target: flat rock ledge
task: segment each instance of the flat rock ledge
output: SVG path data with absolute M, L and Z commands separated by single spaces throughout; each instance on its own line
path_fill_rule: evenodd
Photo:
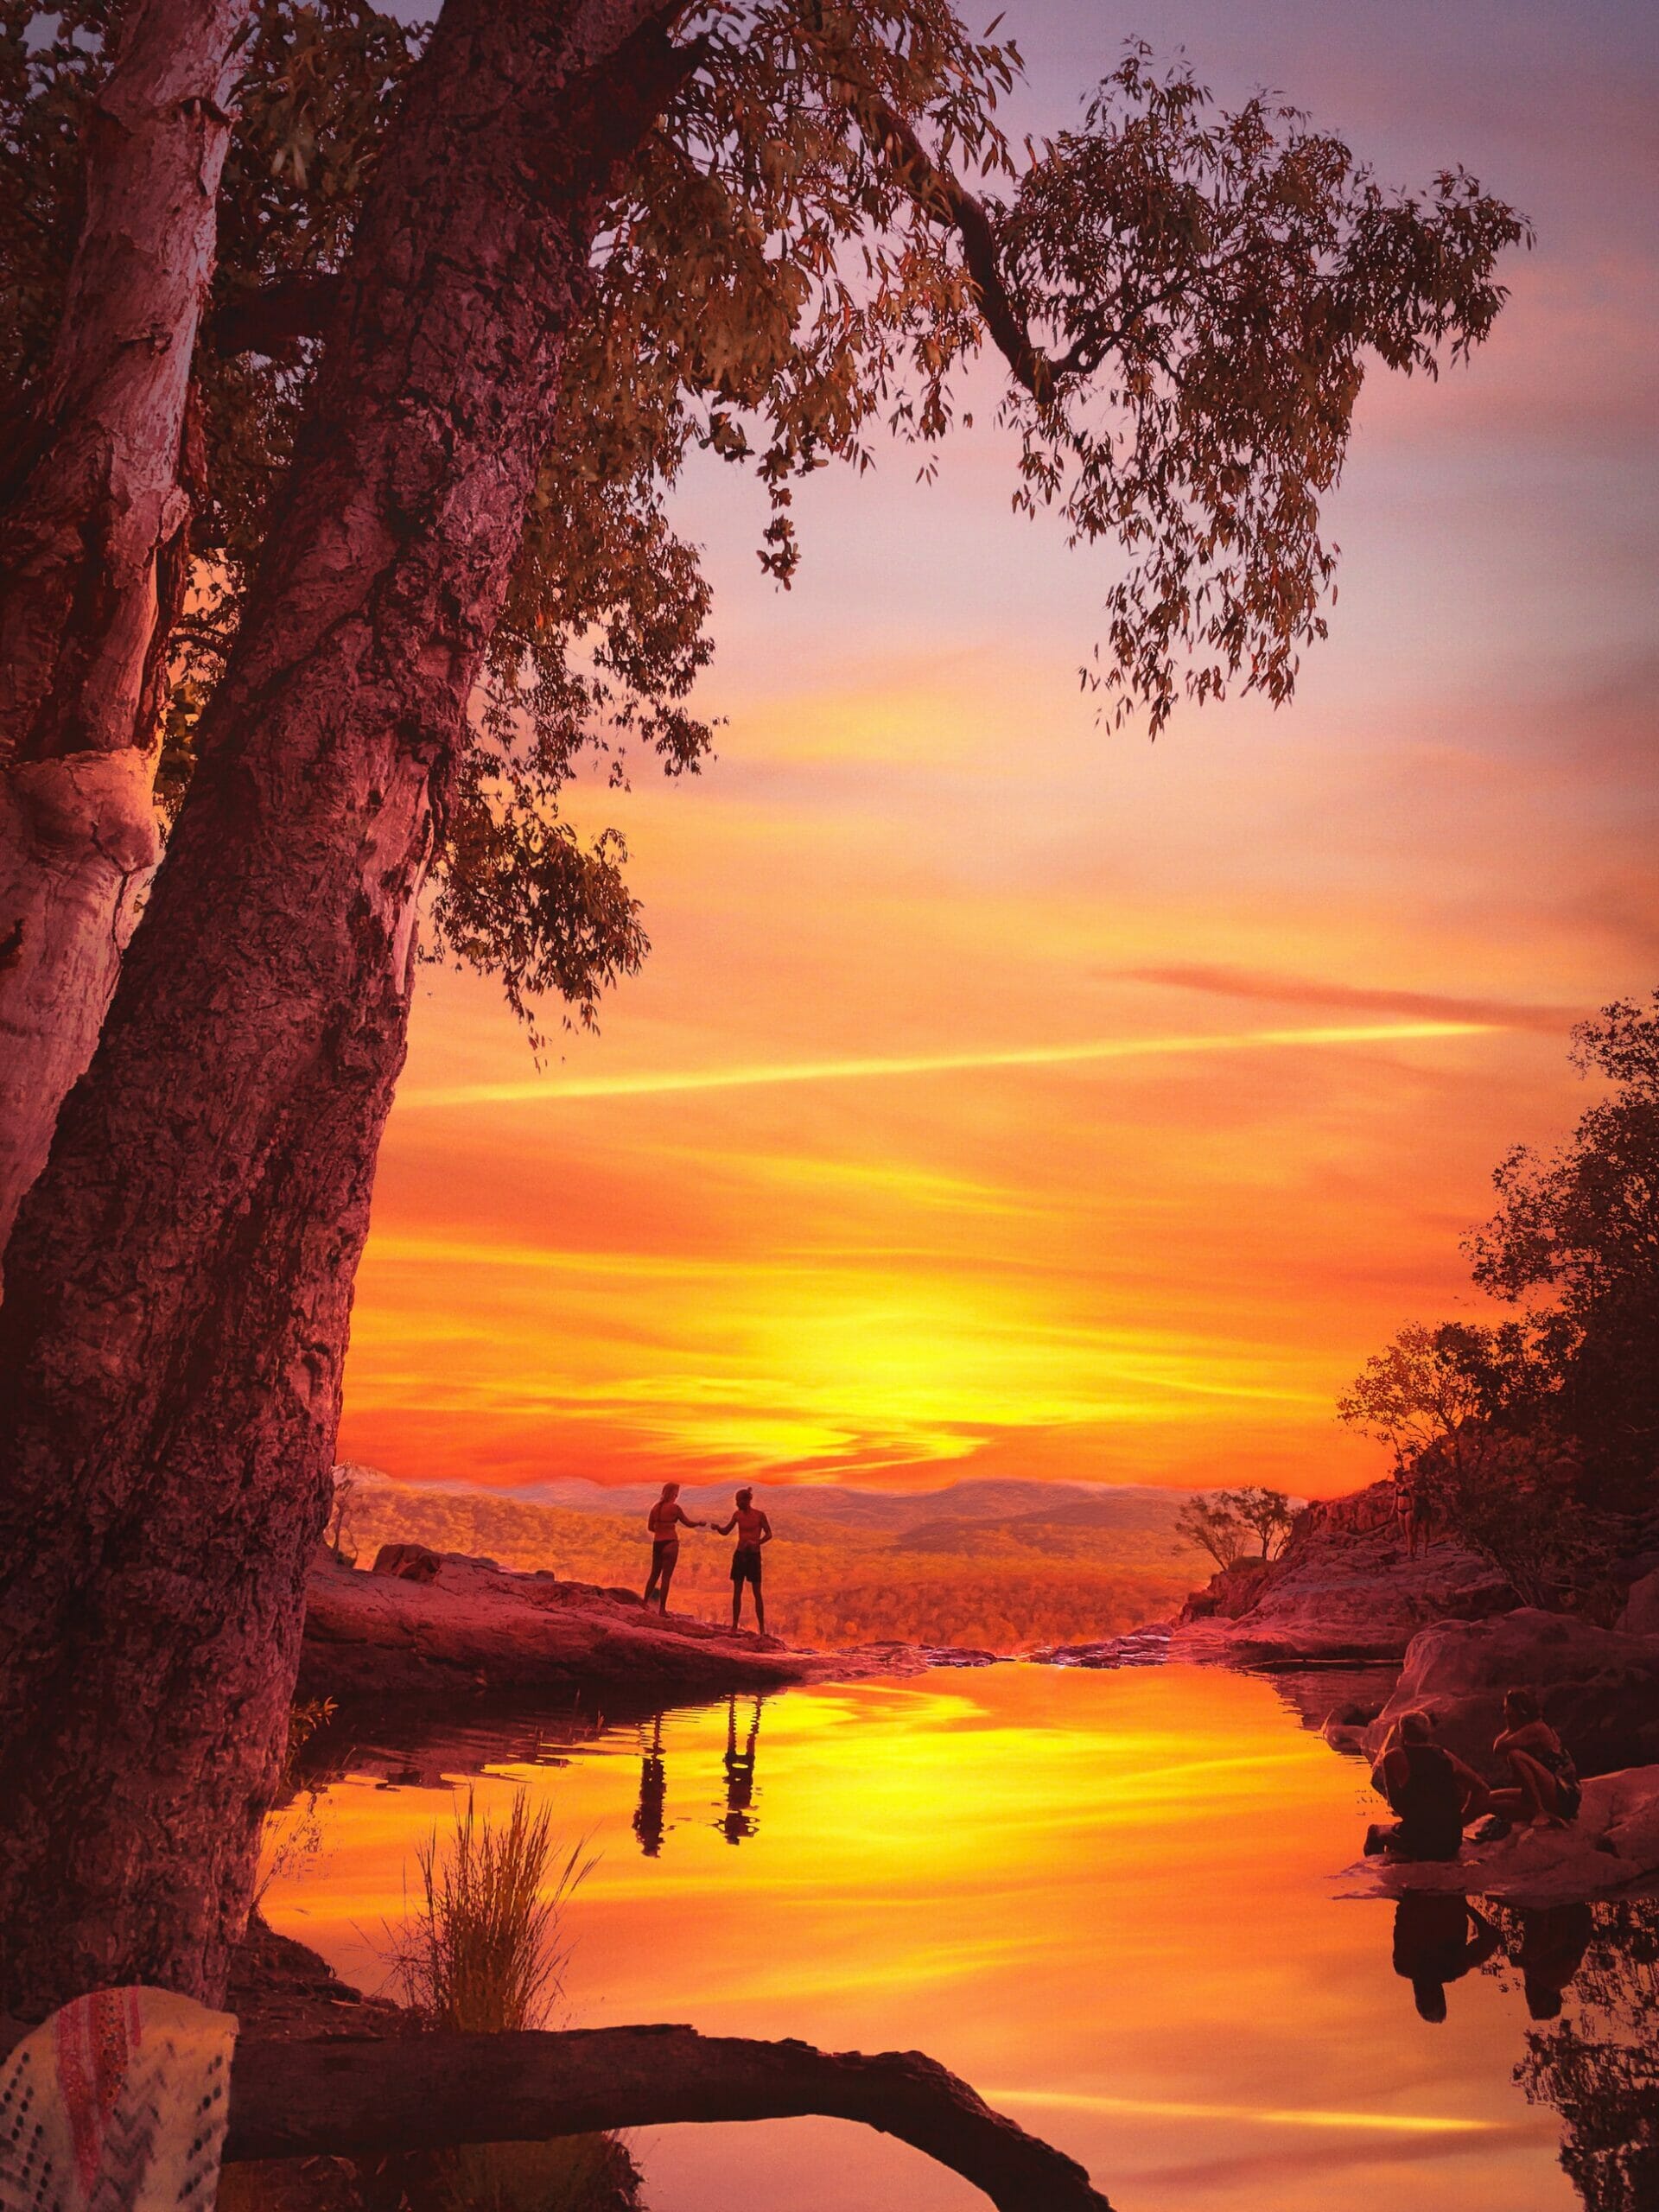
M 758 1690 L 864 1670 L 839 1656 L 791 1649 L 772 1638 L 726 1630 L 684 1616 L 647 1611 L 634 1593 L 562 1580 L 547 1573 L 519 1573 L 459 1554 L 427 1554 L 435 1572 L 363 1572 L 337 1562 L 325 1552 L 311 1568 L 297 1695 L 341 1703 L 522 1691 L 597 1692 L 633 1699 L 675 1700 L 741 1689 Z
M 647 1611 L 635 1592 L 501 1568 L 494 1561 L 400 1544 L 384 1546 L 371 1573 L 353 1568 L 321 1551 L 311 1569 L 297 1696 L 359 1704 L 531 1692 L 597 1694 L 642 1706 L 818 1681 L 916 1675 L 934 1668 L 976 1668 L 999 1664 L 1000 1655 L 979 1649 L 880 1642 L 826 1652 L 676 1614 Z
M 1516 1828 L 1503 1840 L 1481 1846 L 1467 1841 L 1455 1862 L 1405 1862 L 1380 1858 L 1361 1859 L 1338 1876 L 1343 1897 L 1400 1897 L 1410 1891 L 1478 1895 L 1519 1905 L 1544 1906 L 1659 1893 L 1659 1765 L 1645 1765 L 1595 1777 L 1585 1784 L 1580 1815 L 1567 1828 Z

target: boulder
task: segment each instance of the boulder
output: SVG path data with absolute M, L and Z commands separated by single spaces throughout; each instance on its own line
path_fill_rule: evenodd
M 435 1580 L 441 1570 L 441 1554 L 416 1542 L 390 1542 L 380 1547 L 370 1572 L 377 1575 L 389 1575 L 423 1584 Z
M 1438 1620 L 1482 1618 L 1512 1608 L 1515 1596 L 1501 1575 L 1476 1554 L 1448 1542 L 1436 1542 L 1416 1559 L 1408 1559 L 1397 1529 L 1391 1484 L 1380 1483 L 1342 1498 L 1313 1504 L 1298 1514 L 1284 1552 L 1278 1560 L 1239 1562 L 1187 1601 L 1169 1645 L 1171 1659 L 1229 1662 L 1270 1668 L 1399 1662 L 1417 1632 Z
M 1586 1783 L 1580 1817 L 1566 1827 L 1517 1827 L 1504 1840 L 1483 1846 L 1466 1841 L 1457 1861 L 1409 1862 L 1376 1858 L 1359 1860 L 1339 1878 L 1352 1885 L 1341 1893 L 1349 1897 L 1398 1896 L 1410 1891 L 1484 1896 L 1522 1906 L 1548 1906 L 1659 1891 L 1659 1764 L 1649 1764 L 1597 1776 Z
M 1603 1629 L 1572 1617 L 1527 1608 L 1485 1621 L 1446 1623 L 1424 1630 L 1412 1641 L 1395 1693 L 1361 1740 L 1373 1757 L 1400 1713 L 1424 1708 L 1435 1717 L 1437 1738 L 1494 1781 L 1501 1778 L 1491 1749 L 1503 1725 L 1502 1701 L 1506 1689 L 1524 1686 L 1538 1692 L 1546 1718 L 1567 1746 L 1584 1775 L 1659 1758 L 1659 1638 Z
M 1618 1625 L 1627 1633 L 1653 1637 L 1659 1636 L 1659 1569 L 1656 1569 L 1636 1580 L 1630 1588 Z

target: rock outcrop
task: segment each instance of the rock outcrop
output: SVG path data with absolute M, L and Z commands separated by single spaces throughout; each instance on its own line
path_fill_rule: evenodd
M 1399 1896 L 1409 1891 L 1476 1894 L 1516 1904 L 1544 1906 L 1659 1892 L 1659 1765 L 1649 1764 L 1597 1776 L 1586 1783 L 1579 1818 L 1566 1828 L 1516 1828 L 1504 1840 L 1483 1846 L 1466 1841 L 1457 1861 L 1405 1862 L 1380 1858 L 1362 1859 L 1344 1872 L 1344 1896 Z
M 1491 1756 L 1492 1741 L 1502 1726 L 1502 1696 L 1510 1688 L 1527 1687 L 1538 1692 L 1545 1715 L 1586 1775 L 1659 1759 L 1659 1637 L 1640 1637 L 1597 1627 L 1569 1616 L 1524 1608 L 1486 1621 L 1446 1623 L 1423 1631 L 1412 1641 L 1395 1693 L 1359 1741 L 1374 1756 L 1399 1713 L 1421 1707 L 1434 1715 L 1438 1739 L 1493 1780 L 1502 1779 Z
M 1217 1660 L 1268 1667 L 1398 1662 L 1418 1631 L 1440 1620 L 1481 1618 L 1509 1610 L 1516 1601 L 1503 1578 L 1476 1554 L 1439 1541 L 1414 1560 L 1408 1558 L 1395 1523 L 1391 1484 L 1380 1483 L 1347 1497 L 1308 1506 L 1299 1514 L 1281 1558 L 1237 1563 L 1187 1600 L 1170 1643 L 1171 1659 Z
M 398 1571 L 366 1573 L 342 1565 L 323 1552 L 312 1568 L 297 1695 L 348 1701 L 488 1692 L 599 1692 L 645 1703 L 785 1685 L 831 1670 L 831 1662 L 749 1634 L 735 1634 L 684 1617 L 646 1611 L 635 1594 L 558 1580 L 549 1573 L 518 1573 L 457 1554 L 442 1554 L 431 1580 L 415 1580 Z

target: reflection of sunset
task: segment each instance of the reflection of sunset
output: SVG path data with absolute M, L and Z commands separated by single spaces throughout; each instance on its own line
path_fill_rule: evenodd
M 1552 2115 L 1532 2113 L 1509 2081 L 1522 2024 L 1496 1984 L 1472 1975 L 1452 1991 L 1455 2034 L 1425 2027 L 1390 1964 L 1389 1908 L 1337 1901 L 1327 1878 L 1357 1847 L 1362 1774 L 1301 1729 L 1264 1681 L 1179 1669 L 1112 1675 L 1002 1668 L 987 1674 L 788 1694 L 766 1702 L 758 1730 L 752 1834 L 727 1841 L 727 1708 L 669 1715 L 663 1723 L 664 1828 L 658 1856 L 645 1857 L 631 1828 L 644 1749 L 632 1729 L 613 1730 L 567 1765 L 502 1769 L 473 1786 L 488 1809 L 520 1785 L 552 1804 L 564 1835 L 589 1837 L 601 1864 L 570 1911 L 569 2017 L 578 2024 L 683 2019 L 712 2032 L 799 2036 L 834 2048 L 925 2048 L 1088 2163 L 1114 2199 L 1150 2212 L 1186 2212 L 1198 2166 L 1226 2164 L 1204 2198 L 1235 2212 L 1369 2212 L 1397 2196 L 1402 2158 L 1422 2212 L 1545 2212 L 1572 2199 L 1554 2163 Z M 880 2147 L 852 2151 L 844 2176 L 836 2130 L 807 2123 L 646 2139 L 652 2203 L 677 2212 L 742 2202 L 853 2212 L 857 2177 L 880 2178 L 863 2202 L 904 2202 L 926 2212 L 973 2201 L 921 2167 L 869 2166 Z M 366 1779 L 338 1786 L 323 1805 L 321 1860 L 271 1892 L 271 1916 L 373 1985 L 379 1923 L 398 1918 L 415 1845 L 450 1810 L 447 1790 L 376 1789 Z M 753 1701 L 739 1698 L 734 1719 L 741 1744 Z M 828 2139 L 837 2179 L 819 2178 Z

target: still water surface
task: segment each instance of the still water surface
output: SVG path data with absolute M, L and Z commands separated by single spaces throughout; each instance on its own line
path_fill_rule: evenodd
M 1370 1810 L 1362 1770 L 1335 1757 L 1261 1679 L 1179 1667 L 1097 1674 L 1013 1666 L 738 1700 L 629 1725 L 521 1719 L 357 1745 L 316 1802 L 318 1847 L 279 1872 L 266 1897 L 266 1916 L 367 1988 L 384 1986 L 385 1935 L 416 1884 L 415 1851 L 467 1786 L 493 1811 L 520 1788 L 553 1804 L 563 1834 L 590 1839 L 600 1863 L 568 1915 L 567 2023 L 687 2022 L 711 2033 L 801 2037 L 830 2048 L 923 2048 L 1084 2164 L 1122 2212 L 1571 2212 L 1581 2199 L 1560 2167 L 1560 2116 L 1515 2082 L 1534 2024 L 1512 1956 L 1525 1936 L 1511 1916 L 1489 1961 L 1445 1985 L 1446 2020 L 1426 2022 L 1395 1962 L 1394 1907 L 1339 1898 L 1332 1874 L 1353 1859 Z M 648 2133 L 636 2142 L 653 2212 L 979 2212 L 984 2200 L 918 2154 L 844 2123 L 804 2120 Z

